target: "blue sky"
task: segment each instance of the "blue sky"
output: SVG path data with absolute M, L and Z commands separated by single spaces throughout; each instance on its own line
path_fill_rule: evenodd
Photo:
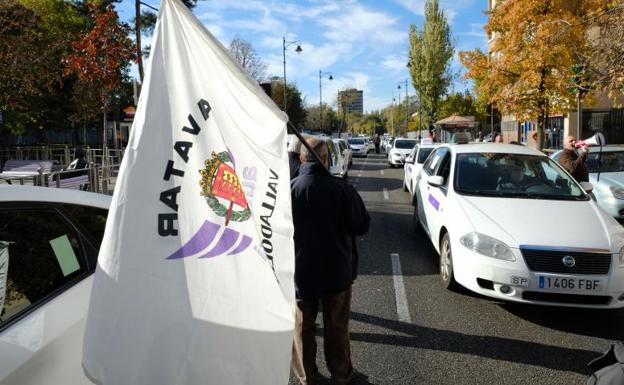
M 193 12 L 220 42 L 227 47 L 234 36 L 238 36 L 250 42 L 260 57 L 267 65 L 267 76 L 283 76 L 282 36 L 288 41 L 301 40 L 303 52 L 299 54 L 294 52 L 296 45 L 289 46 L 286 53 L 288 82 L 294 82 L 301 91 L 307 105 L 319 105 L 319 70 L 333 74 L 333 82 L 326 77 L 322 79 L 323 101 L 335 107 L 337 91 L 346 87 L 355 87 L 364 91 L 364 111 L 383 108 L 391 103 L 393 95 L 398 94 L 397 85 L 410 77 L 406 68 L 409 24 L 423 25 L 424 0 L 393 0 L 375 1 L 353 0 L 334 1 L 326 0 L 303 0 L 297 1 L 275 0 L 260 1 L 252 0 L 200 0 Z M 487 0 L 440 0 L 441 4 L 448 18 L 456 48 L 452 69 L 456 73 L 463 71 L 456 54 L 461 50 L 480 48 L 485 50 L 487 46 L 485 34 L 482 27 L 486 21 Z M 134 1 L 125 0 L 116 6 L 122 20 L 129 21 L 134 15 Z M 469 88 L 469 84 L 458 76 L 453 85 L 453 90 L 463 90 Z M 158 0 L 142 0 L 146 3 L 158 7 Z M 414 93 L 413 85 L 408 81 L 410 95 Z M 148 45 L 151 37 L 145 35 L 144 39 Z M 406 94 L 402 85 L 401 98 Z

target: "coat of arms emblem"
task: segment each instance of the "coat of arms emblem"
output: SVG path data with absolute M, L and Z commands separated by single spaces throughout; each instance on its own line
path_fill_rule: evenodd
M 235 170 L 230 164 L 233 163 L 231 158 L 229 152 L 224 152 L 216 153 L 213 151 L 210 159 L 206 160 L 204 165 L 204 169 L 200 170 L 201 179 L 200 183 L 201 191 L 201 195 L 205 197 L 210 208 L 218 215 L 225 218 L 226 227 L 230 221 L 243 222 L 250 218 L 251 212 L 247 202 L 240 182 Z M 237 211 L 233 209 L 234 205 L 242 208 L 242 210 Z M 224 199 L 227 203 L 223 204 L 220 199 Z

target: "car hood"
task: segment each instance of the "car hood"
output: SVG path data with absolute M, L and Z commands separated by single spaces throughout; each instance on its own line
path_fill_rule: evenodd
M 412 150 L 413 149 L 401 149 L 393 148 L 391 151 L 391 152 L 400 153 L 400 154 L 405 156 L 410 154 Z
M 363 145 L 358 145 L 350 144 L 350 148 L 353 149 L 361 149 L 365 146 Z
M 591 201 L 567 201 L 459 196 L 457 200 L 473 227 L 474 231 L 499 239 L 512 247 L 517 248 L 521 245 L 532 245 L 558 247 L 572 247 L 602 249 L 612 250 L 611 244 L 615 242 L 619 245 L 624 241 L 622 228 L 614 220 L 604 213 Z
M 605 173 L 600 173 L 600 182 L 597 182 L 597 173 L 590 173 L 589 175 L 590 179 L 590 183 L 594 185 L 598 185 L 598 184 L 602 185 L 620 187 L 624 187 L 624 172 L 609 172 Z

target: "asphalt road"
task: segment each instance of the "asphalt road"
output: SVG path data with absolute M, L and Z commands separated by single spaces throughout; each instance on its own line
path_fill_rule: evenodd
M 608 348 L 610 340 L 624 341 L 624 311 L 609 311 L 532 306 L 502 302 L 473 294 L 465 290 L 453 292 L 443 289 L 438 276 L 438 257 L 429 240 L 421 233 L 414 233 L 409 195 L 402 188 L 403 169 L 389 169 L 384 155 L 369 154 L 367 158 L 354 159 L 348 178 L 362 196 L 372 217 L 370 233 L 359 239 L 360 263 L 359 276 L 353 288 L 351 324 L 352 355 L 354 367 L 369 378 L 356 384 L 584 384 L 590 373 L 586 364 Z M 317 359 L 322 373 L 328 376 L 322 351 L 322 325 L 319 325 L 318 338 L 319 353 Z M 290 384 L 298 383 L 291 378 Z

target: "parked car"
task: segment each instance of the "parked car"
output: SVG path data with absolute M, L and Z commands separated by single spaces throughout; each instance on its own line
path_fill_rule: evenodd
M 334 138 L 334 143 L 339 146 L 338 147 L 343 157 L 343 161 L 345 161 L 347 165 L 347 169 L 348 168 L 352 165 L 352 151 L 349 146 L 346 140 L 338 138 Z
M 395 138 L 393 137 L 389 137 L 386 142 L 385 146 L 383 147 L 384 151 L 384 152 L 389 153 L 390 149 L 392 148 Z
M 416 139 L 402 138 L 396 138 L 393 142 L 392 147 L 388 150 L 387 161 L 391 168 L 397 166 L 403 166 L 405 159 L 410 153 L 414 147 L 418 142 Z
M 375 146 L 373 142 L 372 138 L 366 136 L 366 137 L 363 138 L 366 140 L 367 149 L 367 153 L 375 151 Z
M 607 146 L 603 148 L 601 158 L 599 152 L 599 147 L 590 147 L 590 153 L 586 162 L 589 173 L 589 181 L 593 186 L 593 193 L 599 206 L 613 217 L 619 221 L 624 222 L 624 147 L 616 146 Z M 552 154 L 551 158 L 558 162 L 561 155 L 561 150 Z M 598 180 L 598 172 L 600 169 L 600 176 Z
M 403 190 L 409 192 L 412 197 L 414 194 L 414 188 L 416 179 L 424 162 L 435 147 L 435 146 L 431 140 L 429 144 L 417 144 L 409 155 L 405 159 L 404 169 Z
M 339 148 L 337 144 L 335 144 L 332 138 L 326 137 L 321 138 L 327 143 L 329 150 L 329 162 L 330 160 L 329 170 L 332 175 L 344 178 L 348 178 L 348 162 L 344 161 Z
M 466 144 L 462 145 L 441 145 L 428 157 L 419 173 L 414 201 L 414 224 L 424 230 L 439 253 L 440 275 L 444 286 L 452 288 L 459 284 L 476 293 L 504 300 L 539 304 L 601 308 L 624 308 L 624 228 L 598 207 L 588 194 L 592 185 L 577 183 L 555 162 L 537 150 L 521 146 L 501 144 Z
M 367 146 L 363 138 L 356 137 L 352 137 L 348 139 L 349 148 L 350 147 L 352 151 L 352 155 L 355 156 L 366 157 L 368 152 Z
M 0 191 L 0 241 L 6 242 L 0 248 L 0 278 L 0 384 L 59 384 L 92 384 L 85 376 L 81 367 L 83 338 L 92 282 L 92 278 L 111 200 L 110 196 L 81 191 L 27 186 L 1 186 Z

